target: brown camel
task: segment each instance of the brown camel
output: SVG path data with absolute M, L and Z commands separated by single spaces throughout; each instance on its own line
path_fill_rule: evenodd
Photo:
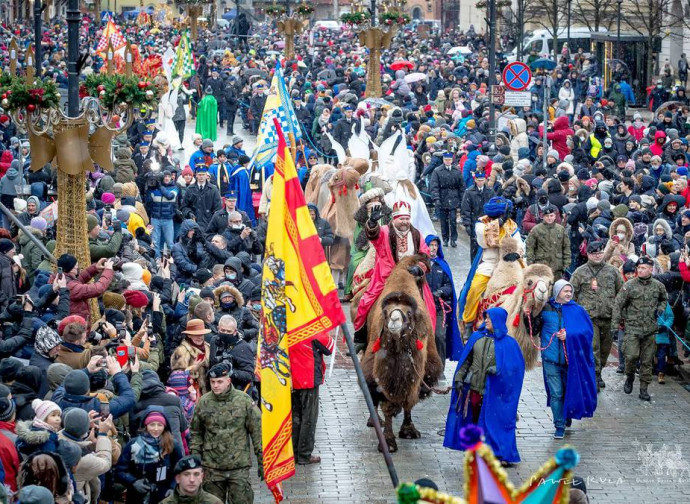
M 421 290 L 426 281 L 423 272 L 414 274 L 408 270 L 422 262 L 429 266 L 429 259 L 424 255 L 414 255 L 402 259 L 395 267 L 388 278 L 381 294 L 367 317 L 368 343 L 362 362 L 363 371 L 376 406 L 380 404 L 384 419 L 384 434 L 390 452 L 398 451 L 391 419 L 403 409 L 404 417 L 398 436 L 404 439 L 415 439 L 422 436 L 411 420 L 411 409 L 422 399 L 426 398 L 437 383 L 444 367 L 437 353 L 430 317 L 426 310 Z

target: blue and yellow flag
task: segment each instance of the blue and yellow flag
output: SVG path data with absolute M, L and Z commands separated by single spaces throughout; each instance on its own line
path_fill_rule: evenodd
M 290 348 L 299 343 L 311 339 L 344 323 L 345 317 L 340 304 L 336 287 L 314 224 L 310 216 L 291 155 L 278 120 L 274 118 L 274 127 L 278 142 L 271 206 L 269 212 L 264 263 L 262 277 L 262 315 L 258 354 L 261 383 L 263 461 L 265 480 L 278 503 L 283 498 L 280 482 L 294 475 L 295 465 L 292 440 L 291 387 Z

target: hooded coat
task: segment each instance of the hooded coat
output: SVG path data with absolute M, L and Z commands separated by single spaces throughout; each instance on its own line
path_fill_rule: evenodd
M 17 436 L 16 445 L 17 451 L 25 458 L 36 452 L 55 452 L 58 447 L 58 437 L 57 433 L 44 428 L 40 428 L 33 425 L 31 420 L 25 421 L 16 421 L 16 432 Z
M 564 159 L 570 152 L 567 142 L 568 137 L 574 135 L 574 131 L 570 128 L 568 116 L 563 116 L 555 119 L 552 132 L 547 132 L 547 140 L 552 142 L 552 146 L 559 154 L 560 159 Z M 543 134 L 542 127 L 540 125 L 539 130 L 540 137 Z
M 514 163 L 517 163 L 519 159 L 518 153 L 520 148 L 529 148 L 529 139 L 526 130 L 526 123 L 524 119 L 519 118 L 515 118 L 508 121 L 508 125 L 510 129 L 511 137 L 511 155 Z
M 630 221 L 626 217 L 614 219 L 609 227 L 609 240 L 606 245 L 604 252 L 604 256 L 603 261 L 617 268 L 621 267 L 630 256 L 635 254 L 635 247 L 633 241 L 633 227 Z M 620 241 L 613 240 L 617 233 L 617 229 L 620 224 L 626 227 L 626 236 L 624 240 Z
M 334 235 L 331 227 L 328 221 L 320 217 L 320 214 L 317 206 L 311 203 L 307 205 L 309 210 L 313 210 L 315 213 L 315 218 L 313 221 L 316 228 L 317 233 L 321 241 L 321 244 L 324 248 L 333 245 L 334 239 Z
M 486 314 L 492 321 L 493 331 L 489 333 L 484 324 L 472 334 L 461 355 L 456 370 L 456 374 L 468 360 L 474 358 L 473 351 L 475 344 L 483 338 L 491 338 L 493 342 L 495 361 L 495 369 L 486 369 L 486 378 L 478 424 L 482 428 L 486 443 L 490 445 L 499 460 L 515 463 L 520 461 L 516 440 L 516 415 L 525 372 L 524 358 L 517 341 L 509 336 L 506 324 L 507 312 L 503 308 L 495 307 L 487 310 Z M 472 422 L 473 413 L 471 405 L 465 409 L 467 395 L 470 391 L 470 385 L 466 377 L 465 381 L 455 384 L 451 397 L 450 406 L 446 422 L 444 447 L 460 450 L 462 445 L 460 441 L 460 429 Z
M 113 164 L 115 172 L 114 174 L 114 178 L 117 183 L 121 183 L 134 182 L 137 174 L 137 167 L 131 156 L 131 152 L 129 148 L 123 147 L 119 147 L 115 153 L 115 160 Z
M 14 382 L 10 387 L 16 407 L 16 420 L 31 420 L 35 415 L 32 406 L 32 401 L 39 397 L 43 377 L 40 368 L 33 366 L 25 366 L 18 372 Z
M 237 328 L 242 334 L 243 340 L 248 341 L 256 340 L 259 332 L 259 323 L 252 315 L 249 309 L 245 307 L 245 297 L 235 286 L 224 284 L 214 290 L 214 294 L 217 300 L 219 300 L 215 320 L 217 325 L 223 315 L 230 315 L 237 321 Z M 221 295 L 225 292 L 229 292 L 234 298 L 233 307 L 224 307 L 220 301 Z
M 172 255 L 176 269 L 176 282 L 190 284 L 192 278 L 198 267 L 198 263 L 203 255 L 203 245 L 187 237 L 187 233 L 192 230 L 196 230 L 196 233 L 201 233 L 199 226 L 196 222 L 190 219 L 185 219 L 180 227 L 178 240 L 173 246 L 172 251 Z

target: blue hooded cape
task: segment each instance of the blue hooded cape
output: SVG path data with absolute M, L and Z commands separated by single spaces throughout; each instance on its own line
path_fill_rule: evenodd
M 238 199 L 236 205 L 237 208 L 245 212 L 251 220 L 253 225 L 256 223 L 253 203 L 252 198 L 252 191 L 250 186 L 249 171 L 241 166 L 235 166 L 231 171 L 231 180 L 230 185 L 232 190 L 236 191 Z
M 567 381 L 565 389 L 564 406 L 563 413 L 566 419 L 580 419 L 586 417 L 592 417 L 597 405 L 597 385 L 592 344 L 593 334 L 593 327 L 589 316 L 584 308 L 572 300 L 562 305 L 563 326 L 566 331 L 566 348 L 568 359 Z M 547 396 L 547 406 L 550 406 L 550 391 L 544 377 Z
M 457 362 L 463 350 L 463 343 L 458 324 L 457 315 L 457 298 L 451 270 L 449 265 L 445 260 L 440 238 L 434 235 L 429 235 L 424 239 L 428 247 L 431 241 L 436 240 L 438 244 L 438 252 L 436 258 L 431 258 L 431 261 L 439 265 L 444 272 L 450 279 L 452 287 L 452 293 L 451 312 L 447 314 L 445 318 L 446 326 L 446 354 L 449 359 Z
M 458 371 L 470 354 L 476 341 L 484 337 L 491 337 L 495 339 L 496 374 L 487 374 L 486 383 L 478 425 L 483 429 L 486 443 L 490 445 L 496 456 L 501 460 L 513 463 L 520 461 L 516 440 L 516 415 L 524 377 L 525 367 L 524 359 L 517 341 L 508 335 L 506 323 L 507 311 L 497 306 L 486 311 L 487 316 L 491 319 L 494 329 L 493 333 L 488 332 L 484 325 L 477 331 L 473 333 L 464 349 L 456 369 Z M 467 412 L 463 412 L 469 391 L 469 385 L 465 384 L 460 394 L 453 388 L 445 429 L 444 446 L 452 449 L 461 450 L 460 429 L 471 422 L 472 416 L 471 406 L 468 402 Z

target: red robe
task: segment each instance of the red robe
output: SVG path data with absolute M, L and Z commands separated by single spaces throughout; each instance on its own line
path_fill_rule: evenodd
M 372 279 L 359 303 L 354 325 L 355 330 L 359 330 L 366 322 L 368 314 L 383 290 L 386 281 L 396 264 L 390 245 L 390 226 L 381 226 L 377 239 L 370 240 L 376 251 L 376 262 Z M 424 301 L 432 323 L 433 329 L 435 332 L 436 318 L 436 310 L 433 296 L 427 283 L 424 283 L 423 292 Z M 417 247 L 419 253 L 429 254 L 429 249 L 420 233 L 420 241 Z

